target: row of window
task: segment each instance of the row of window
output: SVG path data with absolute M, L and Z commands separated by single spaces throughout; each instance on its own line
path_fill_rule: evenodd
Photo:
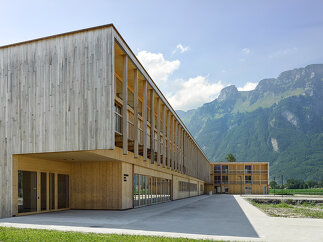
M 220 184 L 221 182 L 221 176 L 214 176 L 214 183 L 216 184 Z M 244 182 L 247 184 L 251 184 L 252 178 L 251 180 L 251 176 L 245 176 Z M 222 176 L 222 184 L 228 184 L 229 178 L 228 180 L 228 176 Z M 241 178 L 243 177 L 239 178 L 238 179 L 237 181 L 240 181 L 239 179 L 243 179 Z M 235 178 L 234 180 L 235 182 L 236 180 Z
M 138 174 L 134 174 L 134 206 L 137 207 L 141 206 L 154 204 L 169 201 L 171 198 L 171 180 L 157 177 L 147 176 Z
M 181 181 L 179 181 L 179 191 L 182 192 L 196 192 L 197 190 L 197 184 Z
M 215 165 L 214 168 L 214 173 L 220 173 L 221 171 L 221 165 Z M 251 173 L 252 170 L 252 166 L 250 165 L 245 165 L 245 173 Z M 222 173 L 228 173 L 229 170 L 228 165 L 222 165 Z

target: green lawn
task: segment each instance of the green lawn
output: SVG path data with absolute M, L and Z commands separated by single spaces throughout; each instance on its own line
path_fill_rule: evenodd
M 321 188 L 314 188 L 310 189 L 276 189 L 275 193 L 279 195 L 292 195 L 296 194 L 311 195 L 323 195 L 323 189 Z M 269 192 L 269 194 L 274 194 L 274 189 L 270 189 Z
M 255 206 L 259 208 L 269 215 L 275 217 L 291 217 L 312 218 L 318 218 L 323 219 L 323 208 L 322 204 L 309 203 L 305 203 L 294 205 L 283 202 L 276 204 L 268 204 L 260 203 L 256 202 L 251 199 L 249 201 Z
M 177 242 L 182 241 L 208 241 L 206 240 L 197 240 L 181 238 L 168 238 L 164 237 L 142 236 L 125 235 L 107 234 L 84 233 L 74 232 L 65 232 L 49 230 L 27 229 L 22 229 L 2 227 L 0 225 L 0 241 L 20 242 L 21 241 L 60 241 L 58 242 L 67 241 L 115 241 L 153 241 L 162 242 L 173 241 Z

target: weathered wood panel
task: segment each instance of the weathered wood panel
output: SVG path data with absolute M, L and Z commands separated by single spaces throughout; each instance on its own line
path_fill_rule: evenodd
M 114 149 L 113 116 L 113 98 L 114 82 L 112 82 L 113 74 L 113 47 L 112 28 L 103 28 L 60 36 L 8 47 L 0 48 L 0 188 L 0 218 L 11 216 L 12 154 L 33 153 L 61 151 L 108 149 Z

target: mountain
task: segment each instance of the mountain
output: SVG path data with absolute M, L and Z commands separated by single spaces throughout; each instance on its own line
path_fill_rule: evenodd
M 260 81 L 255 89 L 251 91 L 238 91 L 234 85 L 224 88 L 217 99 L 198 108 L 186 112 L 182 111 L 176 111 L 195 138 L 211 161 L 223 160 L 228 153 L 233 153 L 239 161 L 270 161 L 270 177 L 283 175 L 288 178 L 323 180 L 323 64 L 315 64 L 301 68 L 283 72 L 277 78 L 265 79 Z

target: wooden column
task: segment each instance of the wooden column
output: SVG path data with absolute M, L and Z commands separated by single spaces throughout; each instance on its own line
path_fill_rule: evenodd
M 179 162 L 179 172 L 182 172 L 182 164 L 183 148 L 182 135 L 183 131 L 181 126 L 180 125 L 179 140 L 180 153 Z
M 143 157 L 144 161 L 147 161 L 147 142 L 151 142 L 149 141 L 147 141 L 147 81 L 145 80 L 143 80 L 143 111 L 142 109 L 143 115 Z
M 174 143 L 175 147 L 174 152 L 174 168 L 177 172 L 178 156 L 178 127 L 176 118 L 174 118 L 174 125 L 175 123 L 174 130 L 175 128 L 174 132 L 175 138 Z
M 124 155 L 128 154 L 128 113 L 127 109 L 128 103 L 128 93 L 127 85 L 128 81 L 127 72 L 127 59 L 128 59 L 126 55 L 124 55 L 123 58 L 123 94 L 122 92 L 123 104 L 122 112 L 123 120 L 122 125 L 123 145 L 123 153 Z
M 171 136 L 170 134 L 171 124 L 170 111 L 168 111 L 167 117 L 168 115 L 167 122 L 167 139 L 168 143 L 167 144 L 167 167 L 170 168 L 171 154 Z
M 151 132 L 150 141 L 151 159 L 151 164 L 154 164 L 154 149 L 155 151 L 154 142 L 154 128 L 155 123 L 154 100 L 154 90 L 152 89 L 150 89 L 150 101 L 151 113 L 150 111 L 151 119 Z
M 160 133 L 161 129 L 160 124 L 160 98 L 156 97 L 158 98 L 157 101 L 157 164 L 159 167 L 161 162 L 160 159 L 160 153 L 161 155 L 160 149 L 161 151 L 160 146 L 161 145 L 160 138 L 161 138 Z
M 172 169 L 175 169 L 175 119 L 172 115 L 172 160 L 171 165 Z
M 139 141 L 138 143 L 139 136 L 138 138 L 138 69 L 135 69 L 134 72 L 134 157 L 137 158 L 138 158 L 139 154 L 138 145 Z
M 163 158 L 162 163 L 164 168 L 166 165 L 166 105 L 163 105 L 163 132 L 162 130 L 163 134 L 163 143 L 164 143 L 162 152 L 163 156 Z

